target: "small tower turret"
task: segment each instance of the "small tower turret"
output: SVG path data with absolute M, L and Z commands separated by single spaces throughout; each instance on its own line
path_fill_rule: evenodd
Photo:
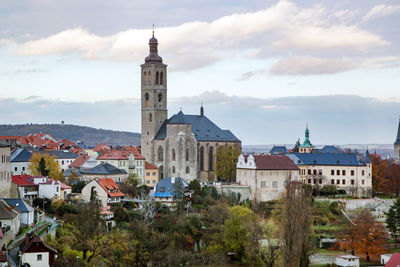
M 394 157 L 396 160 L 400 160 L 400 118 L 399 121 L 398 130 L 397 134 L 396 139 L 394 143 Z

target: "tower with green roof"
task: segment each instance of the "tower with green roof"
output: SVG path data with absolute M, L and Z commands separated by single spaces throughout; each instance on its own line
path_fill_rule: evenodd
M 309 131 L 308 127 L 308 123 L 306 126 L 305 135 L 305 139 L 303 143 L 303 144 L 300 145 L 299 150 L 300 153 L 311 153 L 314 148 L 315 148 L 310 141 L 309 136 L 310 131 Z

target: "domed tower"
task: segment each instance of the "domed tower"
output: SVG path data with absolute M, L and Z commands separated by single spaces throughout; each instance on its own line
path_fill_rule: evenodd
M 167 65 L 163 64 L 162 59 L 158 54 L 158 41 L 154 36 L 154 28 L 153 33 L 149 41 L 149 54 L 145 59 L 145 63 L 141 65 L 141 150 L 142 154 L 150 163 L 154 163 L 154 148 L 153 140 L 164 121 L 167 119 Z

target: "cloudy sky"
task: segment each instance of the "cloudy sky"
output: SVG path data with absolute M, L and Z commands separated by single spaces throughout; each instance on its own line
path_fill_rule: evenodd
M 148 52 L 148 40 L 151 36 L 151 25 L 155 24 L 160 53 L 168 67 L 169 115 L 175 114 L 181 107 L 185 113 L 198 113 L 200 102 L 204 103 L 206 115 L 222 128 L 229 129 L 246 144 L 268 144 L 293 143 L 303 135 L 305 123 L 309 122 L 312 141 L 317 144 L 378 143 L 392 143 L 395 137 L 400 109 L 400 4 L 396 1 L 329 0 L 276 1 L 240 0 L 160 0 L 156 1 L 116 0 L 1 0 L 0 6 L 0 123 L 11 124 L 32 122 L 37 123 L 56 123 L 63 120 L 67 123 L 120 130 L 140 131 L 140 66 Z

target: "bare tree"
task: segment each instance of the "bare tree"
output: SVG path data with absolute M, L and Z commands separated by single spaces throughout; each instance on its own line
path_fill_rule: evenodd
M 308 266 L 309 262 L 309 256 L 312 250 L 311 229 L 312 216 L 311 213 L 311 203 L 309 195 L 306 193 L 302 183 L 296 182 L 291 182 L 286 184 L 286 191 L 283 198 L 283 206 L 280 227 L 282 246 L 281 245 L 283 266 L 291 267 Z
M 141 191 L 139 199 L 141 202 L 139 210 L 139 212 L 141 215 L 143 222 L 146 227 L 151 225 L 154 221 L 154 217 L 159 208 L 157 204 L 146 192 L 142 191 Z

